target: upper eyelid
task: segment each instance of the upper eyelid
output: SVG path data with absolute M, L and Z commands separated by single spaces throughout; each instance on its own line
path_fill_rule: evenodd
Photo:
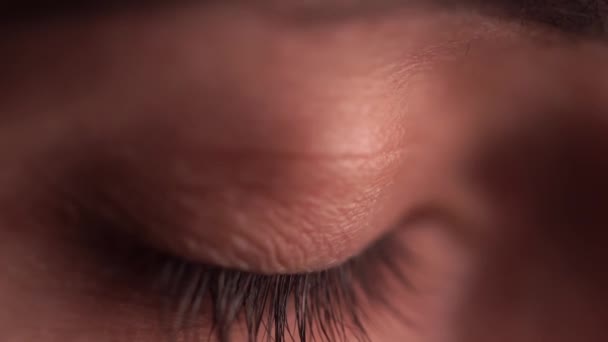
M 120 150 L 120 145 L 111 144 L 107 147 L 102 147 L 80 141 L 76 146 L 70 141 L 47 155 L 39 161 L 45 167 L 33 167 L 33 169 L 54 170 L 36 179 L 47 184 L 38 184 L 36 193 L 31 195 L 38 204 L 33 206 L 36 211 L 45 213 L 60 225 L 78 225 L 81 220 L 104 221 L 107 227 L 134 236 L 156 247 L 185 254 L 190 258 L 225 266 L 242 267 L 253 270 L 263 268 L 266 273 L 274 272 L 289 273 L 294 267 L 321 268 L 329 262 L 334 265 L 355 252 L 355 248 L 349 248 L 344 240 L 344 246 L 337 246 L 335 241 L 324 240 L 303 249 L 317 251 L 315 258 L 306 258 L 300 266 L 298 259 L 288 260 L 288 255 L 294 255 L 294 246 L 309 241 L 295 227 L 293 222 L 284 224 L 289 228 L 289 232 L 281 232 L 284 236 L 271 242 L 283 251 L 280 256 L 274 255 L 275 251 L 267 246 L 272 230 L 262 228 L 262 221 L 258 220 L 248 227 L 249 231 L 256 231 L 256 239 L 250 234 L 231 239 L 240 245 L 228 245 L 204 255 L 196 250 L 206 249 L 201 245 L 195 250 L 187 251 L 182 243 L 195 231 L 219 229 L 230 234 L 236 235 L 235 226 L 210 226 L 208 221 L 190 222 L 193 208 L 188 209 L 182 206 L 181 194 L 175 191 L 188 184 L 178 185 L 182 180 L 169 172 L 166 166 L 170 161 L 164 163 L 156 157 L 147 158 L 145 150 L 138 149 L 140 159 L 128 159 L 115 153 L 112 149 Z M 255 253 L 259 260 L 249 257 L 250 265 L 236 264 L 244 257 L 235 255 L 243 241 L 258 249 L 242 252 Z M 220 197 L 214 197 L 213 202 L 219 203 L 217 208 L 229 216 L 236 215 L 238 210 L 223 205 Z M 198 232 L 206 237 L 210 247 L 224 241 L 211 233 Z M 376 227 L 372 230 L 376 236 L 389 228 Z M 256 189 L 245 189 L 241 196 L 250 197 L 248 193 Z M 368 239 L 361 238 L 361 248 L 368 244 Z M 206 206 L 210 202 L 203 202 L 196 205 Z M 202 191 L 194 187 L 188 191 Z M 264 238 L 264 243 L 257 241 L 260 237 Z M 322 230 L 317 232 L 320 236 L 325 234 Z M 216 193 L 206 196 L 221 196 Z M 288 247 L 284 241 L 291 241 Z

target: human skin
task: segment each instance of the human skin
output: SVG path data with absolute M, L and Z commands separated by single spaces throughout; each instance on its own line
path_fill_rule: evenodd
M 237 4 L 164 7 L 78 16 L 10 28 L 2 36 L 0 111 L 0 310 L 0 340 L 10 341 L 163 341 L 167 338 L 158 325 L 157 312 L 145 294 L 115 285 L 99 260 L 85 257 L 87 248 L 70 239 L 70 229 L 41 224 L 38 202 L 53 201 L 45 189 L 75 177 L 91 177 L 101 183 L 117 174 L 127 191 L 137 189 L 138 210 L 175 225 L 145 225 L 131 233 L 157 248 L 200 262 L 264 274 L 314 272 L 343 263 L 383 236 L 396 230 L 421 261 L 407 272 L 421 290 L 417 293 L 389 283 L 390 296 L 413 319 L 407 323 L 370 304 L 369 334 L 371 341 L 454 342 L 509 341 L 605 341 L 602 324 L 608 317 L 603 264 L 607 239 L 602 211 L 608 163 L 603 152 L 608 146 L 607 51 L 601 41 L 566 35 L 554 29 L 464 10 L 411 7 L 305 19 L 296 12 Z M 445 214 L 409 220 L 412 215 L 431 204 Z M 166 197 L 188 207 L 188 215 L 174 214 L 172 204 L 161 203 Z M 97 166 L 85 174 L 72 172 L 81 160 Z M 211 325 L 203 320 L 197 332 L 206 339 Z M 246 337 L 236 330 L 236 341 Z

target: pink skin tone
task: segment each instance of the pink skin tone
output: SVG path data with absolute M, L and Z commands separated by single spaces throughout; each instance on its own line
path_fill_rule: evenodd
M 601 151 L 608 143 L 601 133 L 607 128 L 608 50 L 595 43 L 575 44 L 546 29 L 527 27 L 465 12 L 446 13 L 420 9 L 346 19 L 333 23 L 301 25 L 287 14 L 277 16 L 237 7 L 221 7 L 119 14 L 45 25 L 44 29 L 22 30 L 6 41 L 7 61 L 0 66 L 9 81 L 0 86 L 0 156 L 3 167 L 0 179 L 0 259 L 0 341 L 160 341 L 162 335 L 155 323 L 156 312 L 137 297 L 129 301 L 107 295 L 114 290 L 105 280 L 91 283 L 88 268 L 77 262 L 80 248 L 60 239 L 61 233 L 38 227 L 14 198 L 25 191 L 37 192 L 27 165 L 47 165 L 51 178 L 65 170 L 60 162 L 82 154 L 81 145 L 110 154 L 146 178 L 158 193 L 176 198 L 192 212 L 170 231 L 158 229 L 136 232 L 158 247 L 202 262 L 268 274 L 314 271 L 339 264 L 357 254 L 379 237 L 398 229 L 422 261 L 409 271 L 422 293 L 413 293 L 392 285 L 393 296 L 414 318 L 415 328 L 396 319 L 381 308 L 369 307 L 376 317 L 369 324 L 371 341 L 453 342 L 512 341 L 573 341 L 580 335 L 587 341 L 605 341 L 602 324 L 608 317 L 604 277 L 588 266 L 595 262 L 601 269 L 607 237 L 596 229 L 604 220 L 587 213 L 585 244 L 573 244 L 570 234 L 557 234 L 551 217 L 560 215 L 558 208 L 540 209 L 550 191 L 535 184 L 573 160 L 543 157 L 568 146 L 579 158 L 582 172 L 594 180 L 607 162 Z M 400 228 L 402 217 L 431 201 L 457 215 L 464 227 L 446 227 L 454 223 L 432 220 Z M 528 128 L 548 133 L 542 149 L 534 150 L 536 136 Z M 552 122 L 560 122 L 566 146 L 554 137 Z M 521 161 L 536 167 L 537 173 L 508 168 Z M 575 187 L 557 197 L 590 196 Z M 600 179 L 591 188 L 603 189 Z M 201 337 L 209 329 L 202 322 Z M 567 181 L 557 178 L 556 188 Z

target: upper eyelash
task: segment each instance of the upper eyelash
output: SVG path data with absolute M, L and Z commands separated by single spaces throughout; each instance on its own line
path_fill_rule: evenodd
M 180 333 L 187 334 L 188 328 L 204 313 L 204 307 L 209 308 L 213 327 L 220 341 L 230 341 L 231 328 L 244 317 L 249 342 L 261 340 L 282 342 L 289 339 L 303 341 L 320 339 L 324 341 L 347 341 L 346 334 L 360 341 L 369 341 L 363 321 L 366 314 L 361 305 L 362 301 L 383 305 L 399 316 L 399 308 L 392 305 L 384 281 L 388 278 L 396 278 L 406 287 L 413 288 L 402 265 L 410 260 L 408 250 L 400 241 L 390 234 L 364 252 L 341 265 L 327 270 L 302 274 L 264 275 L 220 268 L 188 262 L 171 256 L 164 260 L 161 289 L 164 295 L 165 311 L 171 336 Z M 289 326 L 289 310 L 295 315 L 295 326 Z

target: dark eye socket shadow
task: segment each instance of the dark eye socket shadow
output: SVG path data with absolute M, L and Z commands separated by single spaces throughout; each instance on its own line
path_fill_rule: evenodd
M 35 23 L 47 18 L 64 18 L 124 10 L 142 10 L 158 6 L 172 7 L 193 4 L 199 5 L 228 4 L 245 5 L 271 11 L 278 8 L 292 13 L 302 12 L 304 16 L 316 16 L 334 18 L 365 15 L 371 12 L 387 12 L 402 8 L 417 7 L 434 8 L 438 10 L 475 10 L 499 18 L 520 21 L 527 24 L 540 24 L 556 28 L 565 32 L 585 36 L 593 36 L 604 35 L 608 26 L 608 0 L 602 0 L 325 0 L 293 1 L 259 0 L 255 1 L 233 0 L 181 0 L 177 1 L 157 0 L 112 0 L 100 1 L 96 0 L 86 1 L 64 0 L 34 0 L 24 1 L 14 0 L 0 4 L 0 24 L 22 24 Z

